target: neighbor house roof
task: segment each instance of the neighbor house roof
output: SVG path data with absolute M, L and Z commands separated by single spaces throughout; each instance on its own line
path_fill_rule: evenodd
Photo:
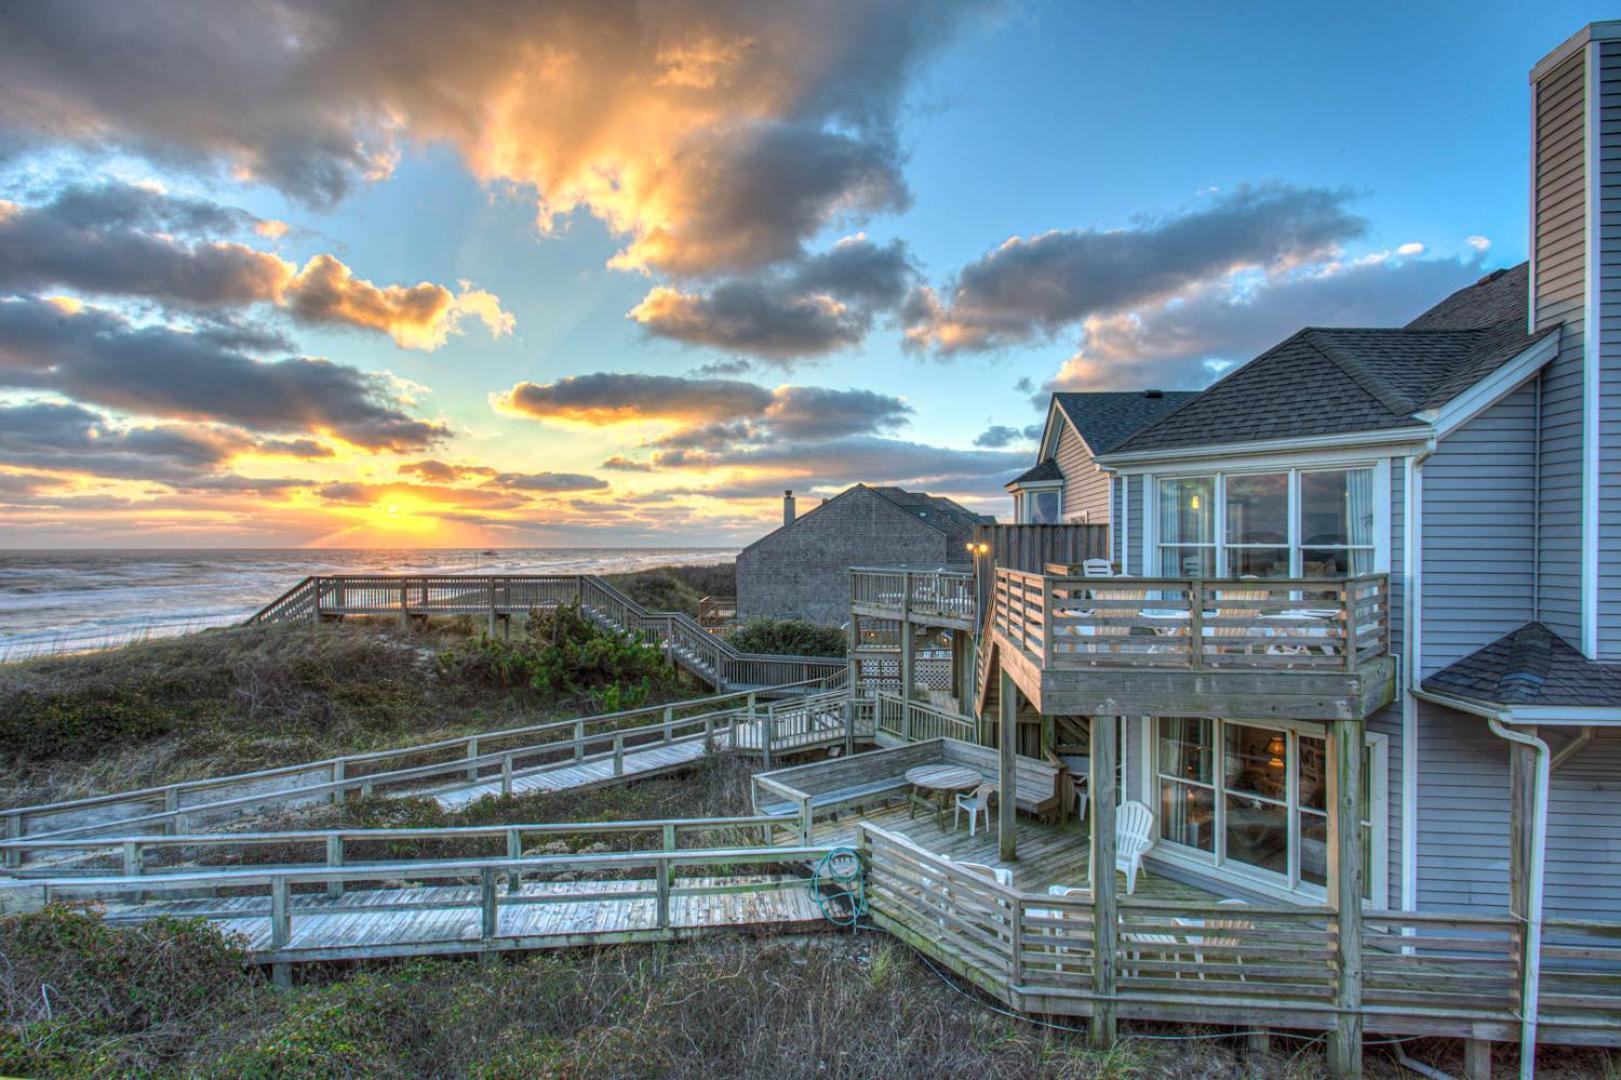
M 1053 395 L 1054 402 L 1086 442 L 1094 455 L 1106 452 L 1183 403 L 1198 396 L 1198 391 L 1139 390 L 1120 392 L 1058 392 Z
M 994 517 L 977 514 L 946 498 L 919 492 L 909 492 L 897 487 L 874 486 L 867 489 L 928 524 L 947 532 L 970 531 L 975 524 L 994 524 Z
M 1442 406 L 1546 336 L 1559 332 L 1554 326 L 1532 335 L 1526 332 L 1526 272 L 1524 266 L 1494 273 L 1445 299 L 1405 327 L 1380 329 L 1306 328 L 1280 343 L 1112 449 L 1125 453 L 1420 426 L 1416 413 Z
M 1018 485 L 1043 481 L 1061 481 L 1065 478 L 1055 459 L 1045 458 L 1039 463 L 1010 481 L 1004 486 L 1009 487 Z
M 1506 707 L 1527 706 L 1621 707 L 1621 667 L 1591 661 L 1541 622 L 1530 622 L 1423 680 L 1424 690 L 1440 693 Z

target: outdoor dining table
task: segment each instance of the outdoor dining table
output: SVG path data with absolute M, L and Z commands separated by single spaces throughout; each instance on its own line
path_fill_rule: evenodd
M 944 831 L 944 816 L 952 794 L 976 788 L 985 781 L 981 774 L 973 769 L 961 766 L 936 764 L 913 767 L 905 773 L 905 779 L 913 786 L 914 791 L 910 798 L 913 805 L 913 817 L 917 805 L 933 806 L 939 827 Z

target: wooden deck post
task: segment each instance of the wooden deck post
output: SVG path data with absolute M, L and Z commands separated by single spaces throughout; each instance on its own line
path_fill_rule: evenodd
M 1004 668 L 1000 672 L 999 701 L 999 757 L 998 814 L 999 852 L 1001 860 L 1008 861 L 1016 858 L 1016 815 L 1017 783 L 1016 750 L 1018 699 L 1018 688 L 1011 675 Z
M 479 741 L 477 736 L 471 736 L 467 741 L 466 758 L 475 760 L 479 755 Z M 478 766 L 474 765 L 468 768 L 466 772 L 466 779 L 474 781 L 478 780 Z
M 480 902 L 481 920 L 480 935 L 481 941 L 487 945 L 492 942 L 496 935 L 498 919 L 495 872 L 493 868 L 487 866 L 480 869 Z
M 522 857 L 521 832 L 516 829 L 509 829 L 506 833 L 506 849 L 507 857 L 511 859 L 517 859 Z M 517 870 L 510 870 L 508 874 L 507 888 L 509 896 L 517 895 L 521 888 L 521 873 Z
M 343 866 L 345 861 L 344 840 L 341 833 L 327 836 L 325 843 L 326 851 L 325 865 L 330 868 L 338 868 Z M 328 896 L 332 898 L 337 898 L 342 896 L 344 888 L 343 882 L 337 878 L 328 882 L 326 891 Z
M 291 925 L 288 882 L 284 877 L 276 877 L 271 880 L 270 946 L 273 951 L 285 950 L 291 939 Z M 292 985 L 290 966 L 285 963 L 273 963 L 272 968 L 273 983 L 279 988 L 287 989 Z
M 1363 791 L 1363 733 L 1360 721 L 1338 719 L 1330 724 L 1328 788 L 1327 902 L 1335 912 L 1336 934 L 1335 1005 L 1338 1012 L 1328 1038 L 1328 1068 L 1334 1077 L 1356 1077 L 1362 1074 L 1363 1024 L 1362 1009 L 1362 901 L 1365 891 L 1364 858 L 1361 823 L 1365 815 Z
M 1093 987 L 1095 996 L 1091 1021 L 1091 1035 L 1094 1046 L 1103 1050 L 1114 1046 L 1117 1030 L 1116 1014 L 1118 921 L 1115 875 L 1116 833 L 1116 763 L 1118 748 L 1118 726 L 1114 718 L 1093 716 L 1089 728 L 1089 787 L 1091 799 L 1090 819 L 1089 866 L 1094 938 Z

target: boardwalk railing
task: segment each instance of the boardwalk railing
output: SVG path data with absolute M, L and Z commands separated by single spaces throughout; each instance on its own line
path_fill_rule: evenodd
M 323 829 L 0 841 L 0 850 L 8 854 L 6 875 L 14 880 L 118 875 L 128 877 L 207 868 L 246 869 L 363 866 L 385 862 L 395 866 L 416 858 L 523 857 L 529 845 L 627 844 L 640 851 L 677 851 L 686 848 L 738 847 L 751 840 L 763 848 L 797 841 L 799 834 L 793 823 L 774 815 L 559 823 L 518 823 L 478 826 Z
M 454 781 L 459 785 L 496 784 L 508 794 L 515 775 L 611 760 L 611 775 L 623 775 L 625 755 L 657 747 L 699 741 L 730 750 L 759 750 L 768 764 L 773 754 L 846 740 L 845 691 L 825 691 L 764 705 L 752 691 L 594 716 L 550 722 L 240 774 L 0 811 L 5 838 L 73 837 L 154 832 L 188 833 L 198 826 L 218 825 L 264 810 L 339 801 L 350 794 L 417 793 Z
M 1389 610 L 1388 576 L 1382 574 L 1342 579 L 1249 579 L 1099 578 L 1022 572 L 998 568 L 995 573 L 993 630 L 1004 640 L 1051 669 L 1109 667 L 1192 669 L 1356 671 L 1361 665 L 1388 652 Z
M 980 742 L 979 726 L 974 717 L 957 713 L 920 702 L 903 700 L 898 694 L 882 693 L 869 700 L 874 735 L 887 736 L 904 744 L 942 738 L 950 738 L 972 743 Z
M 974 575 L 969 571 L 911 570 L 887 568 L 852 568 L 850 572 L 852 608 L 871 614 L 893 613 L 895 618 L 939 617 L 971 624 L 975 618 Z
M 1105 1001 L 1120 1018 L 1235 1025 L 1258 1024 L 1321 1030 L 1334 1025 L 1337 923 L 1333 909 L 1145 900 L 1119 895 L 1116 923 L 1109 934 L 1100 933 L 1084 879 L 1066 896 L 1030 893 L 991 880 L 881 827 L 861 822 L 857 830 L 868 873 L 867 896 L 877 922 L 1011 1006 L 1031 1013 L 1089 1015 Z M 1364 916 L 1360 1013 L 1369 1032 L 1397 1035 L 1440 1035 L 1507 1040 L 1519 1037 L 1524 924 L 1511 917 L 1367 911 Z M 1550 1041 L 1615 1044 L 1621 1011 L 1621 924 L 1548 919 L 1542 969 L 1540 1026 Z
M 650 612 L 602 579 L 591 575 L 343 575 L 308 577 L 246 621 L 250 624 L 357 616 L 411 618 L 438 615 L 485 616 L 493 630 L 497 620 L 575 601 L 598 623 L 661 645 L 676 663 L 721 690 L 774 687 L 820 678 L 838 677 L 848 666 L 843 659 L 742 653 L 684 612 Z
M 709 929 L 717 924 L 770 921 L 752 917 L 718 918 L 709 903 L 716 897 L 789 890 L 804 897 L 801 881 L 766 875 L 737 876 L 738 867 L 785 867 L 801 871 L 830 851 L 829 847 L 791 846 L 438 860 L 313 868 L 203 869 L 144 875 L 47 879 L 11 887 L 35 889 L 50 899 L 128 894 L 134 902 L 220 891 L 230 895 L 192 901 L 182 909 L 187 916 L 207 918 L 247 932 L 249 952 L 261 963 L 465 952 L 666 938 Z M 594 905 L 584 924 L 568 918 L 538 920 L 532 916 L 540 907 Z M 106 913 L 109 922 L 142 921 L 156 914 L 135 906 Z M 314 929 L 300 934 L 304 919 L 319 920 Z M 364 896 L 348 900 L 358 884 L 367 886 Z M 694 877 L 694 870 L 708 870 L 711 876 Z

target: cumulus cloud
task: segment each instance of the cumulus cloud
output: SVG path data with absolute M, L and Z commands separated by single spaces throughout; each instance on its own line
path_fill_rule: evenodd
M 990 449 L 999 449 L 1023 440 L 1031 440 L 1039 437 L 1042 425 L 1030 425 L 1021 429 L 1004 425 L 991 425 L 972 441 L 975 446 Z
M 117 479 L 148 480 L 173 484 L 192 483 L 224 468 L 234 456 L 252 445 L 243 433 L 192 425 L 127 426 L 115 424 L 105 415 L 76 404 L 45 401 L 32 401 L 13 405 L 0 405 L 0 464 Z
M 829 251 L 803 259 L 769 275 L 727 280 L 699 292 L 658 285 L 627 315 L 652 335 L 783 363 L 818 356 L 860 344 L 879 313 L 893 309 L 902 299 L 916 274 L 905 247 L 899 240 L 878 246 L 862 235 L 841 241 Z
M 905 304 L 906 340 L 912 347 L 942 354 L 997 348 L 1051 335 L 1088 317 L 1169 299 L 1185 289 L 1248 267 L 1279 270 L 1330 254 L 1343 242 L 1363 235 L 1367 222 L 1347 210 L 1348 191 L 1270 183 L 1242 186 L 1172 217 L 1139 219 L 1125 229 L 1056 230 L 1028 238 L 1015 237 L 962 269 L 944 295 L 928 287 L 916 289 Z
M 730 379 L 601 372 L 577 376 L 567 376 L 547 385 L 523 381 L 491 398 L 498 411 L 535 419 L 575 422 L 596 426 L 635 421 L 658 420 L 693 424 L 759 414 L 771 403 L 772 391 L 752 383 Z
M 533 473 L 506 473 L 499 473 L 489 481 L 489 485 L 519 492 L 549 493 L 606 489 L 609 485 L 599 478 L 583 474 L 549 472 Z
M 1306 326 L 1399 326 L 1445 296 L 1477 279 L 1483 270 L 1479 262 L 1423 258 L 1400 261 L 1381 260 L 1319 266 L 1247 289 L 1231 281 L 1218 281 L 1167 302 L 1132 311 L 1096 315 L 1084 321 L 1082 344 L 1045 389 L 1134 389 L 1146 386 L 1197 388 L 1233 364 L 1247 360 Z
M 110 311 L 85 305 L 61 305 L 34 298 L 0 299 L 0 388 L 56 392 L 98 406 L 164 419 L 223 422 L 259 432 L 329 435 L 364 449 L 409 451 L 434 444 L 450 434 L 443 424 L 411 417 L 395 403 L 382 379 L 325 360 L 301 357 L 262 362 L 240 349 L 231 335 L 221 336 L 206 328 L 190 331 L 164 326 L 140 325 Z
M 615 265 L 702 274 L 759 265 L 799 254 L 805 241 L 831 222 L 906 205 L 896 120 L 911 73 L 956 31 L 976 2 L 830 0 L 826 3 L 673 0 L 603 4 L 593 0 L 476 0 L 449 19 L 436 3 L 372 0 L 338 5 L 302 0 L 227 6 L 135 0 L 113 6 L 84 2 L 12 7 L 0 45 L 0 136 L 19 146 L 65 142 L 144 154 L 170 165 L 220 167 L 314 203 L 333 202 L 362 178 L 386 176 L 406 148 L 448 143 L 481 179 L 534 185 L 543 227 L 585 209 L 627 240 Z
M 342 261 L 325 254 L 313 257 L 301 268 L 279 256 L 222 238 L 265 223 L 249 214 L 198 199 L 168 195 L 147 187 L 108 181 L 97 186 L 71 185 L 37 206 L 0 201 L 0 288 L 32 292 L 60 286 L 92 294 L 141 297 L 165 303 L 211 308 L 266 304 L 286 309 L 297 322 L 355 327 L 386 333 L 402 348 L 437 349 L 469 319 L 481 320 L 494 337 L 512 332 L 513 320 L 494 295 L 462 281 L 458 292 L 434 283 L 380 286 L 357 276 Z
M 809 481 L 820 487 L 841 488 L 857 482 L 919 486 L 944 494 L 997 492 L 1006 479 L 1029 465 L 1027 453 L 986 449 L 958 450 L 868 434 L 804 443 L 778 441 L 766 444 L 733 446 L 718 451 L 672 450 L 655 452 L 653 460 L 657 468 L 709 470 L 726 467 L 744 469 L 762 481 L 769 474 L 773 485 L 796 480 Z

